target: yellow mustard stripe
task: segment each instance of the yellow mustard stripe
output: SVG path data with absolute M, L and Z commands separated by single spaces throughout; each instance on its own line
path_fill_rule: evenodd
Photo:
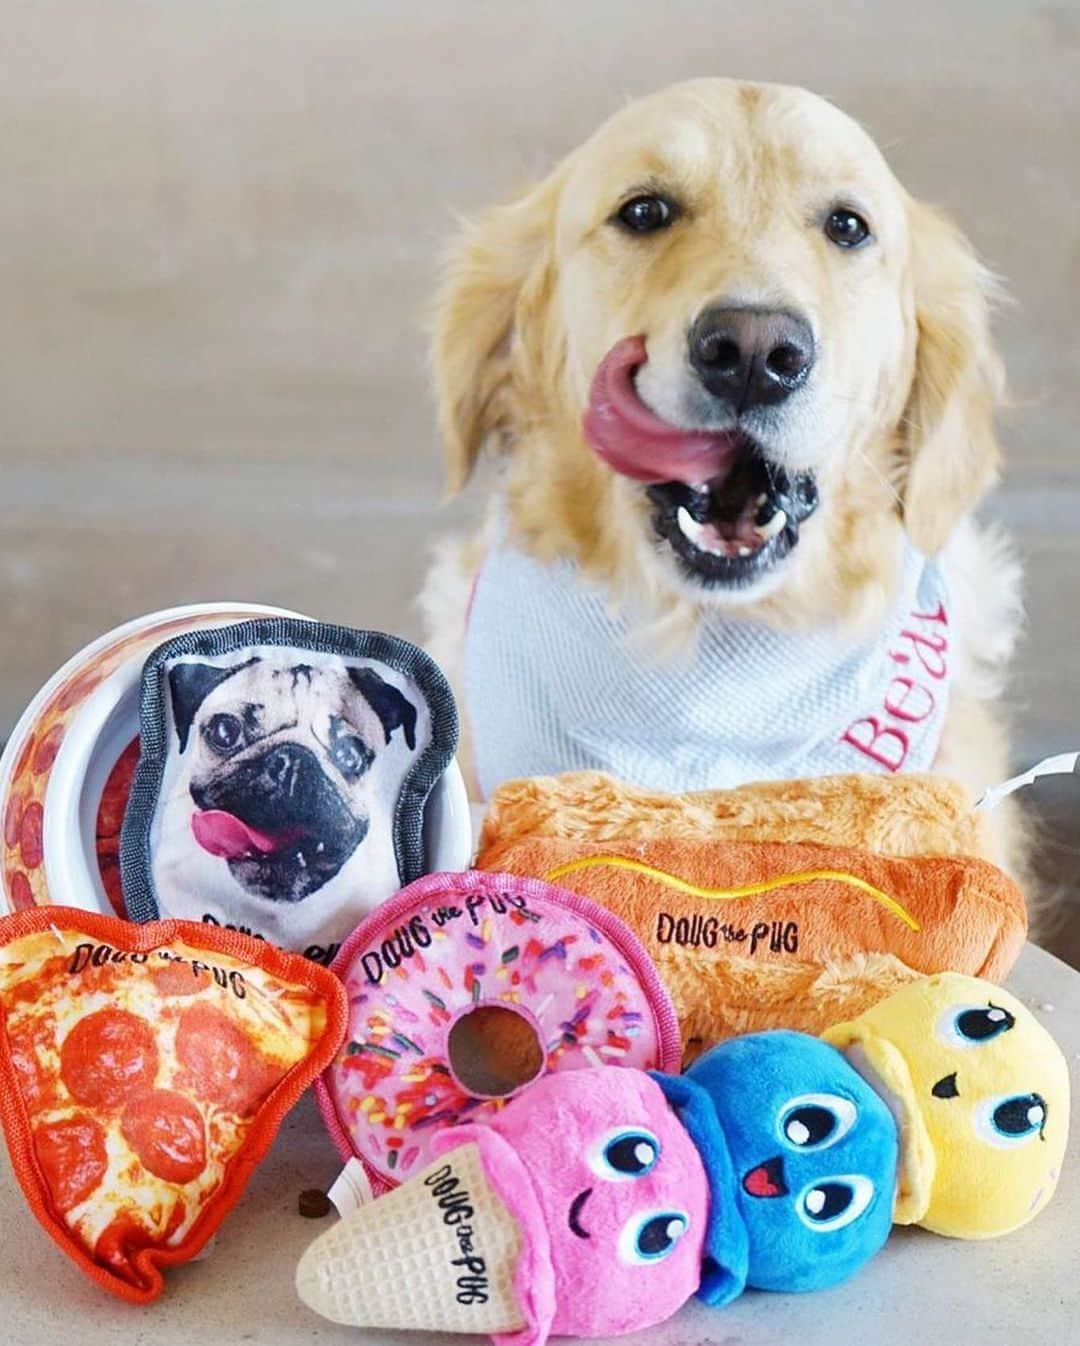
M 546 881 L 553 882 L 576 871 L 597 866 L 607 866 L 631 870 L 688 895 L 711 900 L 734 900 L 769 892 L 784 887 L 829 880 L 853 887 L 871 897 L 916 933 L 921 929 L 919 922 L 898 902 L 888 894 L 856 876 L 840 871 L 824 870 L 808 871 L 786 875 L 733 889 L 723 889 L 699 887 L 665 871 L 626 857 L 615 855 L 601 855 L 579 858 L 556 867 L 543 876 Z

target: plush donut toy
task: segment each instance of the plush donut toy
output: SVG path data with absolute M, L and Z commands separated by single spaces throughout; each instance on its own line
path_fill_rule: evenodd
M 674 1008 L 640 943 L 618 918 L 589 900 L 534 879 L 490 872 L 426 875 L 366 917 L 344 944 L 332 967 L 345 983 L 350 1007 L 346 1043 L 316 1085 L 323 1118 L 343 1158 L 360 1158 L 377 1193 L 404 1181 L 430 1161 L 434 1136 L 447 1127 L 491 1117 L 537 1078 L 550 1072 L 610 1064 L 668 1071 L 679 1069 L 680 1039 Z

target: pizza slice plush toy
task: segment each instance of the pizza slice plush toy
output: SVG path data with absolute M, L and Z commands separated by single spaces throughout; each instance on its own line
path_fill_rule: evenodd
M 282 1118 L 340 1046 L 347 1010 L 343 986 L 329 971 L 308 960 L 241 934 L 195 923 L 163 922 L 135 925 L 102 915 L 49 905 L 0 920 L 0 1114 L 16 1174 L 32 1210 L 52 1238 L 98 1283 L 129 1302 L 146 1303 L 161 1293 L 163 1267 L 191 1259 L 213 1234 L 272 1141 Z

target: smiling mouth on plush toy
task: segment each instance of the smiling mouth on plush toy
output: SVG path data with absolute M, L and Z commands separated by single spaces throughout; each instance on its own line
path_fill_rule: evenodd
M 744 587 L 789 554 L 798 543 L 800 526 L 816 510 L 819 496 L 813 472 L 790 472 L 771 457 L 766 447 L 738 424 L 725 429 L 680 427 L 662 420 L 638 395 L 634 377 L 647 358 L 644 338 L 637 336 L 618 341 L 601 363 L 593 380 L 582 429 L 591 448 L 616 471 L 645 485 L 654 510 L 653 529 L 672 549 L 684 574 L 706 587 Z
M 587 1239 L 591 1237 L 590 1233 L 580 1224 L 580 1215 L 586 1203 L 591 1196 L 593 1189 L 589 1188 L 584 1190 L 577 1195 L 571 1205 L 568 1222 L 571 1230 L 578 1238 Z
M 767 1161 L 748 1171 L 744 1176 L 742 1182 L 743 1189 L 750 1195 L 761 1198 L 772 1198 L 786 1196 L 789 1190 L 785 1182 L 782 1157 L 777 1157 Z

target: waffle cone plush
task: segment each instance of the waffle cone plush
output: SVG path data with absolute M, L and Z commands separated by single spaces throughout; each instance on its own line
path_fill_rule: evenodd
M 299 1263 L 296 1288 L 302 1300 L 322 1316 L 339 1323 L 371 1327 L 507 1334 L 525 1326 L 512 1279 L 522 1251 L 522 1228 L 489 1184 L 477 1144 L 466 1144 L 428 1166 L 412 1180 L 373 1203 L 360 1208 L 313 1243 Z

